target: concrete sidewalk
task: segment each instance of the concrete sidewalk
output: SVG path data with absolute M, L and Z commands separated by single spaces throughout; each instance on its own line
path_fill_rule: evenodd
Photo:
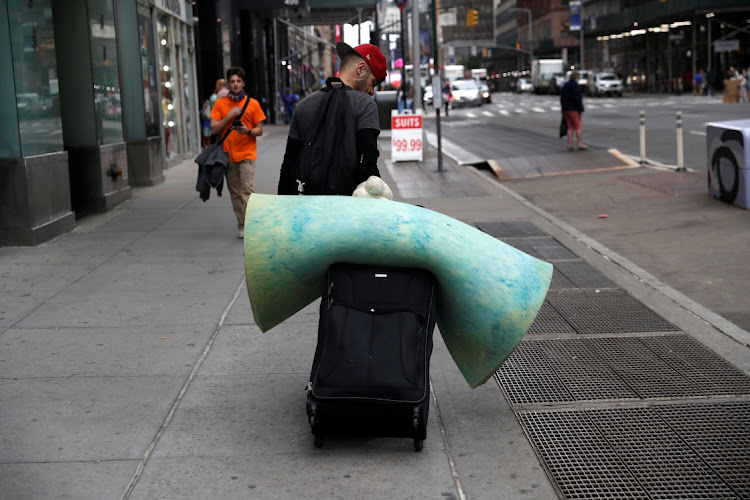
M 168 170 L 164 184 L 133 190 L 133 198 L 111 212 L 79 220 L 75 230 L 37 247 L 0 249 L 0 498 L 550 498 L 619 492 L 621 496 L 657 496 L 661 492 L 712 491 L 738 497 L 750 495 L 750 376 L 749 335 L 706 308 L 698 311 L 676 291 L 596 241 L 478 171 L 445 161 L 446 171 L 438 174 L 433 149 L 422 163 L 390 163 L 388 135 L 383 134 L 381 172 L 401 198 L 475 225 L 523 250 L 553 262 L 557 271 L 546 306 L 520 347 L 492 381 L 470 391 L 437 334 L 431 369 L 433 403 L 424 450 L 416 454 L 409 439 L 328 438 L 323 449 L 315 449 L 305 414 L 304 393 L 315 344 L 318 311 L 315 303 L 264 335 L 254 325 L 245 288 L 242 251 L 227 193 L 203 203 L 194 191 L 196 167 L 190 160 Z M 259 145 L 256 191 L 275 194 L 287 127 L 269 125 Z M 606 322 L 601 313 L 625 303 L 630 313 Z M 697 428 L 723 446 L 721 453 L 701 443 Z M 679 426 L 681 408 L 701 426 Z M 659 474 L 665 468 L 684 473 Z

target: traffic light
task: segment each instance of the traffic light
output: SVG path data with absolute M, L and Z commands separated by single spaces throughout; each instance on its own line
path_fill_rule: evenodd
M 478 23 L 478 10 L 476 9 L 469 9 L 467 10 L 466 21 L 466 26 L 469 27 L 476 26 Z
M 521 44 L 517 42 L 516 45 L 516 50 L 520 50 L 521 48 Z

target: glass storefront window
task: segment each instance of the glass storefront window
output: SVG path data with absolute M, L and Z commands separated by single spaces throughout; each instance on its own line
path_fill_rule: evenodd
M 51 0 L 36 0 L 32 2 L 25 0 L 7 0 L 12 57 L 16 99 L 16 111 L 18 116 L 21 147 L 21 155 L 25 157 L 55 152 L 64 150 L 60 113 L 59 96 Z
M 174 50 L 172 20 L 170 16 L 159 14 L 157 18 L 157 38 L 159 45 L 159 53 L 161 96 L 166 155 L 168 160 L 177 156 L 182 153 L 181 127 L 179 126 L 180 108 L 179 90 L 177 86 L 179 82 L 176 77 L 179 73 L 176 66 L 179 60 L 175 56 Z
M 153 31 L 152 23 L 148 7 L 138 6 L 138 17 L 142 83 L 143 81 L 144 99 L 144 105 L 147 137 L 159 136 L 159 121 L 158 106 L 159 98 L 158 96 L 160 85 L 157 79 Z
M 101 0 L 88 3 L 88 11 L 91 39 L 91 55 L 98 143 L 103 144 L 109 144 L 123 141 L 122 113 L 116 33 L 114 18 L 114 10 L 112 0 Z

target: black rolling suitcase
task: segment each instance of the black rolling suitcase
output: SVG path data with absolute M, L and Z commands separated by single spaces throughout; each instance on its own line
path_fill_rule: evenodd
M 416 451 L 422 450 L 430 405 L 429 368 L 435 319 L 434 307 L 436 282 L 432 274 L 424 270 L 393 267 L 336 263 L 330 267 L 325 291 L 321 300 L 318 340 L 308 387 L 307 413 L 317 447 L 321 447 L 325 434 L 346 434 L 368 436 L 413 438 Z

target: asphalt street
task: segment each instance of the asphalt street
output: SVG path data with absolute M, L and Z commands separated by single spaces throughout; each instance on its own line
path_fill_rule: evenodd
M 746 119 L 750 112 L 749 104 L 723 103 L 720 96 L 707 97 L 687 95 L 673 96 L 643 96 L 627 94 L 623 97 L 584 97 L 585 112 L 583 116 L 584 143 L 616 149 L 635 158 L 640 158 L 639 127 L 639 112 L 644 109 L 646 116 L 646 159 L 655 164 L 676 165 L 677 159 L 676 111 L 682 112 L 685 167 L 700 169 L 706 169 L 706 124 L 710 122 Z M 517 154 L 515 149 L 507 149 L 509 141 L 497 141 L 505 136 L 524 136 L 527 144 L 533 141 L 534 147 L 559 151 L 565 151 L 565 139 L 549 140 L 557 137 L 560 115 L 559 96 L 525 94 L 493 93 L 491 103 L 476 107 L 451 110 L 448 117 L 440 115 L 445 137 L 457 142 L 470 141 L 469 150 L 475 155 L 484 159 L 506 158 L 510 154 Z M 434 132 L 434 128 L 429 121 L 428 126 Z M 513 141 L 515 148 L 522 147 Z

